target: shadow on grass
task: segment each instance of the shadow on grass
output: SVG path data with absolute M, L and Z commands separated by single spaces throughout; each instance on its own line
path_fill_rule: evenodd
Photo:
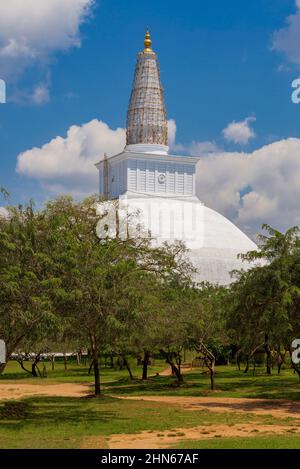
M 163 377 L 157 376 L 144 381 L 140 379 L 136 380 L 124 379 L 124 378 L 117 381 L 106 383 L 105 384 L 106 391 L 110 394 L 125 395 L 134 395 L 139 394 L 143 395 L 150 394 L 170 394 L 172 391 L 176 392 L 180 392 L 180 390 L 192 389 L 199 390 L 199 385 L 186 382 L 179 384 L 174 377 Z
M 0 374 L 0 383 L 1 381 L 14 380 L 21 380 L 36 379 L 30 374 L 22 371 L 20 372 L 16 372 L 12 373 L 12 372 Z
M 79 425 L 83 423 L 87 425 L 97 422 L 97 424 L 104 424 L 113 420 L 121 420 L 117 412 L 106 409 L 105 406 L 111 404 L 115 399 L 111 397 L 92 400 L 73 397 L 46 397 L 42 397 L 26 398 L 19 401 L 6 401 L 0 407 L 0 429 L 6 428 L 19 430 L 26 425 L 34 424 L 36 427 L 40 423 L 44 426 L 50 424 L 58 427 L 66 422 L 72 425 Z
M 215 397 L 240 397 L 249 398 L 272 399 L 300 400 L 300 384 L 298 378 L 291 373 L 288 375 L 289 370 L 281 375 L 273 374 L 270 376 L 266 375 L 261 369 L 255 376 L 234 370 L 217 369 L 215 378 L 217 393 L 214 393 Z M 184 375 L 185 382 L 179 386 L 173 376 L 157 376 L 149 378 L 147 381 L 136 380 L 132 380 L 125 378 L 105 383 L 106 391 L 113 395 L 148 395 L 152 394 L 161 395 L 204 396 L 211 395 L 208 372 L 200 370 L 190 372 Z
M 216 375 L 215 380 L 217 393 L 212 394 L 216 397 L 238 397 L 268 399 L 300 400 L 300 382 L 290 369 L 283 369 L 281 374 L 277 376 L 275 368 L 271 376 L 265 375 L 265 367 L 257 367 L 255 375 L 252 375 L 252 369 L 246 375 L 243 370 L 239 371 L 232 366 L 221 366 L 216 368 Z M 210 390 L 209 375 L 206 369 L 194 369 L 188 372 L 183 371 L 185 382 L 179 386 L 174 376 L 150 376 L 146 382 L 137 377 L 132 380 L 121 371 L 108 368 L 101 368 L 101 377 L 105 394 L 116 395 L 148 395 L 153 394 L 158 395 L 199 396 L 208 396 L 212 395 Z M 74 365 L 66 372 L 60 369 L 48 372 L 48 378 L 63 382 L 87 382 L 93 382 L 93 374 L 88 375 L 88 367 Z M 13 380 L 17 381 L 28 380 L 33 383 L 47 383 L 47 379 L 32 378 L 29 374 L 12 370 L 0 376 L 0 384 L 6 380 Z
M 69 364 L 67 370 L 65 370 L 61 363 L 56 363 L 55 369 L 53 371 L 49 362 L 43 362 L 39 364 L 40 371 L 43 367 L 43 363 L 46 365 L 46 378 L 62 381 L 68 381 L 73 379 L 93 380 L 93 371 L 92 369 L 89 375 L 89 366 L 84 364 L 79 365 L 75 364 Z M 29 372 L 22 370 L 16 362 L 10 362 L 0 377 L 0 381 L 15 380 L 30 380 L 37 381 L 38 378 L 33 377 Z M 100 367 L 102 377 L 106 380 L 112 380 L 124 377 L 126 379 L 127 370 L 120 370 L 116 368 Z M 140 369 L 132 369 L 133 373 L 138 375 L 141 374 Z M 25 366 L 29 369 L 31 368 L 31 362 L 25 362 Z
M 46 377 L 41 379 L 54 378 L 59 378 L 74 377 L 78 378 L 83 377 L 85 378 L 93 375 L 88 375 L 88 368 L 74 368 L 67 369 L 67 371 L 63 370 L 51 370 L 47 369 L 46 373 Z M 40 377 L 33 377 L 28 371 L 28 373 L 22 370 L 13 372 L 11 371 L 4 371 L 4 373 L 0 375 L 0 381 L 15 380 L 19 381 L 20 380 L 28 380 L 37 381 Z M 41 371 L 42 369 L 41 365 L 40 367 Z M 30 365 L 27 367 L 30 368 Z

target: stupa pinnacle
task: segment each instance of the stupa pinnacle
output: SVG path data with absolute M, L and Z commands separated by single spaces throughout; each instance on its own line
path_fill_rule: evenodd
M 127 114 L 126 133 L 126 150 L 131 151 L 138 151 L 168 153 L 168 133 L 166 111 L 164 102 L 163 91 L 160 78 L 160 72 L 159 65 L 156 53 L 152 49 L 152 43 L 148 29 L 145 36 L 144 44 L 145 48 L 138 55 L 129 105 Z

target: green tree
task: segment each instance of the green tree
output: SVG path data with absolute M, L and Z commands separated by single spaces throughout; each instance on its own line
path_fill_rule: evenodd
M 214 286 L 207 283 L 203 283 L 194 288 L 190 293 L 190 313 L 187 318 L 189 330 L 189 346 L 193 348 L 197 353 L 199 358 L 203 359 L 209 371 L 210 377 L 210 384 L 211 390 L 215 390 L 215 367 L 217 355 L 223 346 L 229 344 L 229 342 L 226 325 L 226 312 L 225 305 L 227 298 L 227 291 L 225 287 Z
M 299 274 L 299 263 L 300 247 L 297 227 L 293 227 L 283 234 L 267 225 L 262 226 L 267 231 L 268 235 L 261 235 L 259 250 L 250 252 L 242 257 L 251 262 L 260 261 L 260 263 L 249 270 L 238 273 L 236 282 L 232 284 L 229 305 L 229 326 L 239 346 L 250 359 L 260 347 L 264 348 L 266 355 L 266 373 L 271 374 L 271 354 L 279 350 L 281 345 L 289 349 L 291 337 L 299 330 L 299 317 L 298 312 L 300 279 Z
M 49 204 L 46 209 L 47 222 L 51 232 L 51 243 L 56 245 L 52 253 L 54 263 L 59 266 L 60 273 L 58 287 L 53 291 L 56 308 L 73 326 L 74 331 L 79 331 L 89 344 L 92 355 L 95 380 L 95 395 L 101 394 L 99 364 L 99 355 L 109 347 L 118 347 L 128 336 L 134 324 L 138 324 L 141 312 L 141 305 L 146 303 L 141 299 L 148 296 L 148 292 L 139 287 L 148 275 L 158 283 L 164 282 L 171 277 L 175 278 L 181 275 L 186 262 L 180 256 L 182 246 L 155 248 L 151 247 L 151 240 L 136 232 L 134 237 L 106 236 L 100 239 L 97 234 L 97 227 L 102 216 L 105 216 L 105 210 L 99 210 L 99 206 L 102 202 L 93 197 L 77 203 L 70 198 L 63 197 Z M 103 202 L 104 209 L 108 202 Z
M 9 207 L 9 216 L 0 218 L 0 336 L 6 343 L 8 359 L 13 352 L 21 347 L 25 340 L 29 338 L 37 340 L 56 327 L 57 318 L 53 310 L 49 294 L 55 282 L 55 275 L 51 252 L 45 240 L 46 225 L 43 216 L 34 212 L 33 204 L 23 207 Z M 6 367 L 2 364 L 1 371 Z

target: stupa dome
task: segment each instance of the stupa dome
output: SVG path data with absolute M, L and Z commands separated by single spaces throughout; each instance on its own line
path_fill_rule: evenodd
M 197 269 L 197 281 L 207 281 L 213 284 L 227 285 L 233 281 L 231 274 L 232 271 L 250 268 L 248 263 L 239 258 L 239 254 L 244 254 L 257 248 L 256 244 L 229 220 L 217 212 L 207 207 L 204 207 L 203 227 L 204 239 L 203 246 L 198 248 L 191 249 L 189 256 L 192 262 Z
M 139 220 L 145 231 L 149 231 L 154 245 L 161 246 L 164 242 L 183 241 L 188 250 L 188 257 L 198 271 L 194 279 L 198 282 L 204 281 L 214 284 L 227 285 L 233 281 L 231 271 L 249 268 L 249 264 L 238 256 L 257 249 L 256 244 L 229 220 L 217 212 L 205 206 L 195 197 L 187 199 L 179 198 L 139 196 L 126 193 L 125 202 L 131 209 L 139 212 Z

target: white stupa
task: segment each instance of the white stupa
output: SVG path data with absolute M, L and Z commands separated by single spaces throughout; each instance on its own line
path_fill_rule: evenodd
M 160 245 L 165 241 L 183 240 L 189 250 L 188 255 L 197 269 L 197 281 L 207 281 L 214 284 L 226 285 L 233 281 L 230 272 L 236 269 L 247 268 L 247 264 L 242 262 L 238 255 L 258 248 L 246 235 L 227 219 L 215 211 L 205 206 L 196 195 L 196 168 L 199 157 L 169 155 L 167 120 L 157 56 L 152 49 L 149 31 L 144 42 L 145 48 L 138 55 L 133 85 L 127 116 L 127 143 L 123 152 L 100 161 L 96 166 L 99 171 L 100 193 L 108 199 L 119 199 L 131 207 L 139 209 L 143 225 L 150 231 L 155 243 Z

